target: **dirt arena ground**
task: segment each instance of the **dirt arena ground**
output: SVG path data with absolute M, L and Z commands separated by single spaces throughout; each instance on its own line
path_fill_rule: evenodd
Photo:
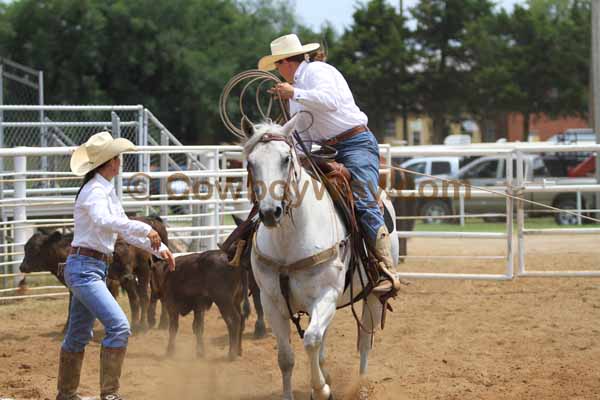
M 336 399 L 459 400 L 506 399 L 567 400 L 600 398 L 600 280 L 588 278 L 556 279 L 528 278 L 505 282 L 413 280 L 394 304 L 395 312 L 389 315 L 385 331 L 377 336 L 375 349 L 371 354 L 368 382 L 363 382 L 362 396 L 357 395 L 358 354 L 355 350 L 356 328 L 349 310 L 340 310 L 334 321 L 328 344 L 328 363 Z M 176 399 L 181 400 L 235 399 L 245 400 L 280 399 L 281 387 L 274 337 L 257 340 L 251 338 L 254 316 L 248 322 L 243 344 L 244 356 L 235 362 L 226 362 L 227 338 L 224 324 L 215 308 L 209 313 L 206 328 L 207 358 L 196 360 L 190 315 L 182 320 L 177 353 L 173 359 L 165 359 L 166 332 L 155 330 L 132 337 L 122 381 L 123 393 L 128 400 Z M 0 398 L 31 399 L 54 399 L 59 347 L 67 300 L 30 300 L 0 305 Z M 600 241 L 594 236 L 528 238 L 527 267 L 533 269 L 600 269 Z M 500 255 L 504 250 L 502 242 L 493 240 L 462 241 L 431 239 L 413 239 L 408 246 L 411 254 L 463 254 Z M 410 260 L 401 267 L 407 270 L 500 272 L 502 261 L 437 260 Z M 98 387 L 98 352 L 102 332 L 98 325 L 94 341 L 88 346 L 81 384 L 83 394 L 95 395 Z M 294 381 L 296 399 L 309 399 L 307 363 L 299 338 L 293 337 L 296 354 Z

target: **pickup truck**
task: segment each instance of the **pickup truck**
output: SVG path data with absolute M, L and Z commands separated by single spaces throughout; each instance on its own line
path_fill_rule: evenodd
M 499 191 L 504 191 L 506 187 L 506 162 L 504 157 L 494 156 L 480 158 L 468 164 L 459 170 L 457 174 L 451 178 L 476 186 L 483 187 Z M 576 185 L 595 184 L 595 178 L 580 178 L 550 177 L 543 160 L 540 156 L 530 155 L 525 157 L 524 176 L 527 183 L 550 185 Z M 432 217 L 427 222 L 440 222 L 442 219 L 435 219 L 436 216 L 448 215 L 453 214 L 457 216 L 460 212 L 459 201 L 451 198 L 428 198 L 420 201 L 418 207 L 420 215 Z M 504 197 L 491 195 L 494 197 L 475 197 L 465 198 L 465 214 L 506 213 L 506 201 Z M 533 201 L 563 209 L 577 209 L 576 192 L 565 193 L 546 192 L 544 193 L 526 193 L 522 197 Z M 577 223 L 577 217 L 564 213 L 555 213 L 554 217 L 557 224 L 562 225 L 572 225 Z M 528 203 L 524 203 L 525 210 L 530 216 L 547 215 L 542 207 Z M 594 208 L 594 193 L 582 193 L 582 209 Z M 513 160 L 513 178 L 516 178 L 516 160 Z M 495 218 L 483 218 L 487 220 L 492 220 Z

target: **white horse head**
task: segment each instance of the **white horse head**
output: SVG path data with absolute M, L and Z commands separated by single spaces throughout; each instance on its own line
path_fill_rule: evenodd
M 326 331 L 339 305 L 348 304 L 352 295 L 344 288 L 350 259 L 350 251 L 346 227 L 338 214 L 331 198 L 318 181 L 314 181 L 307 173 L 302 173 L 295 152 L 294 141 L 290 134 L 296 122 L 292 120 L 284 126 L 271 123 L 253 125 L 245 121 L 242 125 L 248 138 L 243 147 L 253 183 L 253 191 L 258 202 L 262 224 L 258 227 L 251 258 L 253 272 L 261 292 L 261 300 L 278 344 L 278 359 L 283 378 L 283 395 L 285 400 L 293 399 L 291 380 L 294 356 L 290 341 L 290 309 L 292 314 L 302 311 L 310 314 L 310 321 L 303 336 L 304 346 L 310 360 L 311 384 L 311 398 L 318 400 L 330 400 L 332 395 L 328 377 L 323 368 Z M 382 312 L 381 302 L 373 295 L 369 295 L 363 308 L 361 321 L 362 327 L 359 337 L 360 373 L 365 374 L 374 331 L 380 323 Z M 282 276 L 289 278 L 289 302 L 282 295 Z M 354 288 L 360 287 L 361 273 L 357 271 L 352 278 Z M 398 249 L 396 244 L 394 252 L 396 258 Z
M 248 168 L 252 177 L 253 191 L 259 204 L 259 215 L 264 225 L 270 228 L 277 226 L 286 212 L 290 199 L 289 187 L 299 170 L 296 154 L 293 150 L 291 132 L 294 126 L 295 119 L 290 120 L 284 127 L 271 122 L 266 122 L 262 124 L 253 125 L 245 118 L 242 122 L 242 129 L 249 138 L 244 145 L 244 151 L 247 157 Z

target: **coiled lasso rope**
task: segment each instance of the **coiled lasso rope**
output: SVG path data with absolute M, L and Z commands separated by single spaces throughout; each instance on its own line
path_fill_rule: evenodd
M 249 87 L 254 84 L 258 84 L 255 95 L 255 100 L 258 112 L 263 120 L 270 119 L 277 123 L 282 124 L 289 119 L 289 112 L 287 107 L 287 103 L 277 96 L 279 106 L 281 114 L 272 119 L 270 115 L 272 111 L 273 101 L 274 96 L 270 96 L 266 110 L 263 110 L 260 100 L 262 91 L 261 90 L 264 84 L 271 82 L 276 84 L 282 82 L 277 76 L 270 72 L 258 70 L 249 70 L 238 74 L 231 78 L 222 91 L 219 101 L 219 110 L 222 122 L 229 131 L 237 137 L 243 140 L 247 139 L 243 131 L 235 124 L 231 120 L 227 111 L 227 106 L 232 90 L 239 85 L 243 84 L 241 92 L 239 96 L 239 109 L 243 117 L 250 119 L 244 111 L 244 98 Z

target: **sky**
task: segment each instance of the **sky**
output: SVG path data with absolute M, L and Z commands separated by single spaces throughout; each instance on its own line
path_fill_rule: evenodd
M 302 23 L 316 30 L 320 28 L 325 21 L 331 22 L 339 34 L 341 32 L 352 23 L 352 15 L 357 6 L 366 3 L 366 0 L 295 0 L 295 10 Z M 521 4 L 525 3 L 525 0 L 496 0 L 497 5 L 508 10 L 512 10 L 513 5 L 517 3 Z M 404 0 L 404 9 L 414 6 L 419 0 Z M 401 0 L 388 0 L 389 3 L 398 7 Z

